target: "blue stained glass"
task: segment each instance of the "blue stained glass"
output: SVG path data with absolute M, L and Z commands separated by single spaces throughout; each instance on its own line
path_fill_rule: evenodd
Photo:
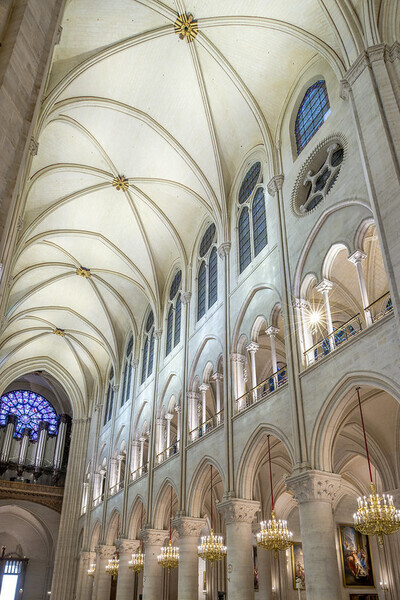
M 176 347 L 180 340 L 181 320 L 181 295 L 179 295 L 176 302 L 175 311 L 175 316 L 174 337 L 174 347 Z
M 167 321 L 167 330 L 166 351 L 166 357 L 171 352 L 172 346 L 173 321 L 173 305 L 170 305 Z
M 146 326 L 145 328 L 146 332 L 149 332 L 154 322 L 154 318 L 153 311 L 150 311 L 149 315 L 146 322 Z
M 123 406 L 127 398 L 128 384 L 128 373 L 130 369 L 129 368 L 129 360 L 127 360 L 125 364 L 124 374 L 123 383 L 123 391 L 122 395 L 121 406 Z
M 295 133 L 297 149 L 298 154 L 299 154 L 323 123 L 326 115 L 330 108 L 329 101 L 326 88 L 325 81 L 321 80 L 316 82 L 308 88 L 303 99 L 297 114 L 295 125 Z
M 182 273 L 181 271 L 178 271 L 173 280 L 170 289 L 170 300 L 172 301 L 175 297 L 179 289 L 181 283 Z
M 261 169 L 261 163 L 259 162 L 254 163 L 245 176 L 242 182 L 239 192 L 239 204 L 241 204 L 247 200 L 251 194 L 258 181 Z
M 203 237 L 201 242 L 199 251 L 200 257 L 203 257 L 208 251 L 214 241 L 216 230 L 215 225 L 211 224 L 207 229 Z
M 109 399 L 110 397 L 108 413 L 107 417 L 107 421 L 109 421 L 111 419 L 113 410 L 114 394 L 113 385 L 110 381 L 109 388 Z
M 211 253 L 209 263 L 209 276 L 208 299 L 208 308 L 210 308 L 217 300 L 218 289 L 217 288 L 218 281 L 217 260 L 217 251 L 215 247 L 214 247 Z
M 204 261 L 202 261 L 199 271 L 198 276 L 198 297 L 197 318 L 198 320 L 205 314 L 206 310 L 206 277 L 207 273 L 206 266 Z
M 128 356 L 132 353 L 133 347 L 133 336 L 131 336 L 128 343 L 127 347 L 126 356 Z
M 239 220 L 239 253 L 240 273 L 250 264 L 251 260 L 250 230 L 249 217 L 248 210 L 246 206 L 242 211 Z
M 149 341 L 147 336 L 146 339 L 143 352 L 143 362 L 142 366 L 141 383 L 142 383 L 146 380 L 147 362 Z
M 262 188 L 259 188 L 256 193 L 253 201 L 252 210 L 253 229 L 254 249 L 254 255 L 257 256 L 262 249 L 267 245 L 267 233 L 266 220 L 264 196 L 264 192 Z
M 43 421 L 49 423 L 48 433 L 54 436 L 57 432 L 58 424 L 58 417 L 52 405 L 43 397 L 31 391 L 18 390 L 3 395 L 0 400 L 0 426 L 5 426 L 7 423 L 7 418 L 9 414 L 16 415 L 18 419 L 15 429 L 15 436 L 20 438 L 24 429 L 28 427 L 31 431 L 30 436 L 32 440 L 38 439 L 39 424 Z
M 153 332 L 150 339 L 149 357 L 147 375 L 147 377 L 151 375 L 153 370 L 154 347 L 154 337 Z

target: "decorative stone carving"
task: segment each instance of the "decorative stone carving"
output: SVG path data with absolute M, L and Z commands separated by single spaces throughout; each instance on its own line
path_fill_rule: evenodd
M 126 554 L 130 555 L 136 552 L 140 545 L 140 540 L 120 539 L 116 541 L 116 546 L 119 550 L 120 555 L 122 554 Z
M 103 545 L 99 544 L 95 549 L 96 553 L 100 559 L 111 559 L 114 555 L 116 551 L 116 549 L 114 545 Z
M 235 353 L 231 355 L 231 358 L 233 362 L 236 362 L 244 364 L 246 362 L 246 358 L 244 355 L 236 353 Z
M 162 329 L 155 329 L 154 332 L 154 337 L 156 340 L 160 340 L 162 335 Z
M 260 511 L 261 507 L 260 502 L 235 498 L 223 501 L 217 504 L 217 509 L 222 515 L 226 525 L 237 522 L 241 522 L 252 523 L 255 517 L 256 513 Z
M 269 336 L 273 336 L 275 337 L 279 332 L 279 328 L 278 328 L 271 326 L 265 330 L 265 333 Z
M 199 519 L 191 517 L 181 517 L 173 520 L 172 523 L 173 528 L 175 529 L 180 537 L 186 536 L 190 537 L 199 537 L 200 533 L 202 529 L 205 525 L 205 519 Z
M 139 365 L 139 359 L 133 358 L 132 358 L 131 362 L 131 366 L 135 369 L 137 369 Z
M 22 216 L 20 216 L 18 217 L 17 226 L 17 230 L 18 232 L 22 231 L 24 224 L 24 220 Z
M 330 281 L 326 279 L 321 280 L 318 284 L 317 284 L 315 289 L 320 293 L 328 292 L 332 289 L 333 285 L 334 284 Z
M 259 349 L 259 345 L 257 343 L 253 342 L 251 342 L 246 348 L 247 351 L 251 353 L 255 352 Z
M 36 141 L 34 137 L 31 137 L 30 143 L 29 146 L 29 152 L 31 156 L 36 156 L 38 152 L 39 145 L 37 141 Z
M 183 41 L 186 37 L 187 44 L 193 42 L 197 35 L 198 31 L 198 23 L 196 19 L 194 19 L 193 15 L 189 13 L 188 14 L 182 13 L 184 14 L 179 15 L 175 22 L 174 27 L 175 33 L 179 35 L 179 39 Z
M 313 501 L 333 502 L 341 484 L 341 476 L 336 474 L 322 471 L 312 470 L 290 477 L 286 479 L 286 486 L 289 491 L 292 491 L 298 503 Z
M 191 292 L 181 292 L 181 303 L 185 305 L 189 304 L 191 297 Z
M 157 545 L 162 546 L 168 536 L 168 532 L 166 530 L 148 529 L 142 529 L 140 532 L 140 537 L 143 541 L 145 545 Z
M 90 269 L 89 269 L 85 267 L 81 266 L 75 270 L 77 275 L 87 279 L 91 277 L 91 274 Z
M 351 254 L 348 258 L 348 260 L 354 264 L 360 263 L 368 256 L 364 252 L 360 250 L 357 250 Z
M 118 190 L 127 191 L 129 187 L 129 180 L 123 175 L 117 175 L 112 181 L 112 186 L 116 188 L 116 190 Z
M 59 45 L 61 40 L 62 30 L 63 32 L 63 28 L 60 24 L 55 35 L 55 45 Z
M 283 185 L 284 180 L 284 176 L 285 175 L 281 174 L 273 177 L 270 181 L 267 186 L 267 190 L 270 196 L 274 197 L 276 192 L 281 190 Z
M 292 304 L 293 308 L 298 309 L 304 309 L 308 310 L 312 307 L 311 306 L 310 302 L 302 298 L 295 298 Z
M 223 259 L 229 255 L 231 247 L 231 243 L 229 242 L 224 242 L 219 246 L 217 251 L 220 258 Z

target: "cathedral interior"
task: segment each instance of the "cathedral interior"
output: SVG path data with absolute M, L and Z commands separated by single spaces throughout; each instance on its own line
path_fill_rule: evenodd
M 399 600 L 400 591 L 400 1 L 395 0 L 0 0 L 0 600 Z

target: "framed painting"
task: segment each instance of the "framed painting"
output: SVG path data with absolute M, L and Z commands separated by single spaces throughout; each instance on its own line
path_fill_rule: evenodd
M 343 583 L 345 587 L 362 587 L 371 588 L 375 587 L 373 567 L 368 536 L 363 535 L 356 531 L 352 525 L 344 524 L 338 524 L 343 578 Z
M 350 600 L 379 600 L 379 598 L 378 594 L 372 593 L 374 594 L 350 594 Z
M 304 560 L 302 546 L 301 542 L 294 542 L 292 546 L 292 564 L 293 584 L 293 588 L 296 589 L 296 583 L 299 579 L 302 584 L 302 589 L 305 589 L 305 579 Z

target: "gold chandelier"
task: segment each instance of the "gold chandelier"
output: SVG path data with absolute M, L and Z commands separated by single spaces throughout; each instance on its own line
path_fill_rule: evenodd
M 143 545 L 141 540 L 139 547 L 136 553 L 132 554 L 132 559 L 128 563 L 129 569 L 135 572 L 140 573 L 144 568 L 144 560 L 145 556 L 142 552 L 141 546 Z M 141 524 L 141 530 L 143 527 L 143 505 L 142 503 Z
M 96 563 L 92 563 L 91 562 L 90 567 L 87 572 L 88 576 L 93 577 L 95 576 L 96 567 Z
M 113 580 L 115 580 L 118 574 L 119 566 L 119 560 L 116 554 L 112 559 L 109 559 L 108 563 L 105 567 L 106 572 L 111 575 Z
M 373 481 L 370 461 L 367 441 L 362 409 L 359 390 L 360 388 L 356 388 L 366 451 L 370 477 L 370 496 L 358 497 L 358 507 L 357 512 L 353 515 L 354 525 L 355 529 L 361 533 L 370 536 L 377 534 L 379 545 L 383 547 L 383 535 L 389 535 L 394 533 L 400 529 L 400 510 L 396 509 L 393 503 L 393 496 L 384 494 L 381 496 L 376 493 L 375 485 Z
M 257 535 L 257 545 L 262 548 L 268 550 L 273 551 L 276 559 L 278 556 L 278 551 L 283 551 L 291 547 L 293 543 L 292 539 L 294 535 L 288 529 L 286 520 L 280 520 L 276 521 L 275 515 L 272 478 L 271 455 L 270 448 L 270 437 L 268 434 L 268 455 L 270 476 L 271 496 L 272 511 L 271 512 L 271 519 L 267 522 L 265 521 L 261 522 L 261 530 Z
M 170 573 L 171 568 L 176 568 L 179 563 L 179 548 L 172 546 L 172 542 L 171 538 L 172 534 L 172 485 L 171 487 L 170 510 L 170 519 L 169 538 L 169 542 L 168 546 L 161 548 L 161 554 L 157 556 L 157 561 L 160 566 L 168 569 L 168 573 Z
M 215 561 L 223 559 L 227 552 L 227 547 L 223 543 L 223 537 L 219 535 L 215 536 L 213 530 L 213 519 L 212 496 L 213 477 L 212 472 L 212 465 L 210 465 L 210 507 L 211 505 L 210 514 L 210 522 L 211 528 L 209 536 L 203 536 L 201 539 L 201 544 L 198 548 L 198 556 L 204 560 L 209 561 L 212 567 Z

